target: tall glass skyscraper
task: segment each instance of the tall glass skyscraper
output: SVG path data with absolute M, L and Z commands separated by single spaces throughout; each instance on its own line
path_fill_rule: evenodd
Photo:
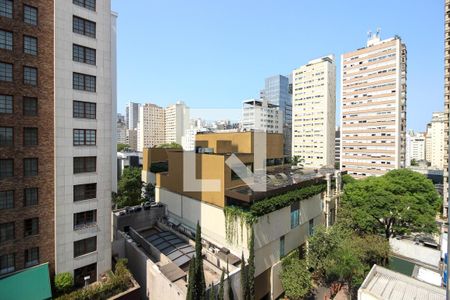
M 260 96 L 269 102 L 275 105 L 279 106 L 280 110 L 283 114 L 284 126 L 283 132 L 285 141 L 284 142 L 284 153 L 287 157 L 291 157 L 292 150 L 291 152 L 292 119 L 292 93 L 290 87 L 290 80 L 288 77 L 281 75 L 275 75 L 265 79 L 265 88 L 261 92 Z

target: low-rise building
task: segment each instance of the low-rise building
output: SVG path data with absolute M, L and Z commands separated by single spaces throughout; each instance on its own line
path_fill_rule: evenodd
M 280 109 L 278 105 L 273 104 L 263 99 L 250 99 L 243 102 L 242 121 L 242 130 L 246 131 L 255 130 L 263 131 L 269 133 L 283 133 L 283 113 Z

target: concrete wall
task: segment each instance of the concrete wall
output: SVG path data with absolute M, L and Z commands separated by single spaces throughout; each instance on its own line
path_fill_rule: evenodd
M 141 211 L 128 214 L 122 216 L 118 216 L 114 213 L 112 213 L 113 231 L 113 235 L 115 240 L 117 237 L 117 230 L 124 231 L 124 227 L 128 226 L 132 227 L 137 230 L 141 228 L 151 227 L 155 224 L 157 220 L 163 217 L 165 213 L 165 207 L 151 207 L 150 210 L 141 210 Z

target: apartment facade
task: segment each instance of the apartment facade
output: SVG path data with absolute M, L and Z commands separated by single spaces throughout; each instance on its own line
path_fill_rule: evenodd
M 443 192 L 444 214 L 446 217 L 447 213 L 449 191 L 449 182 L 448 178 L 449 170 L 449 152 L 448 154 L 449 148 L 448 146 L 449 142 L 449 131 L 450 109 L 450 0 L 445 0 L 445 66 L 444 89 L 444 111 L 445 115 L 444 132 L 444 183 Z
M 417 162 L 426 160 L 426 133 L 410 131 L 406 136 L 406 158 L 405 163 L 407 167 L 412 165 L 411 164 L 412 159 Z
M 340 153 L 341 135 L 341 131 L 339 126 L 336 127 L 335 136 L 335 167 L 336 169 L 340 169 Z
M 284 133 L 283 114 L 280 110 L 279 106 L 275 105 L 264 99 L 250 99 L 243 102 L 242 117 L 242 130 L 247 131 L 254 130 L 263 131 L 269 133 Z
M 427 154 L 431 167 L 443 170 L 445 164 L 444 160 L 445 138 L 445 122 L 446 120 L 445 113 L 439 112 L 434 112 L 431 121 L 427 127 L 427 133 L 426 133 L 428 140 Z
M 94 281 L 104 272 L 111 268 L 111 240 L 110 231 L 111 193 L 116 186 L 114 169 L 116 122 L 116 87 L 115 16 L 111 12 L 110 1 L 69 0 L 53 1 L 6 1 L 0 1 L 0 34 L 5 42 L 0 45 L 0 177 L 0 275 L 5 274 L 48 261 L 52 273 L 69 272 L 73 274 L 77 285 L 84 285 L 84 277 L 90 276 L 89 281 Z
M 157 146 L 165 143 L 165 124 L 164 109 L 161 107 L 150 103 L 140 105 L 139 110 L 139 118 L 137 134 L 138 135 L 137 144 L 138 151 L 142 152 L 144 148 L 149 148 Z
M 305 167 L 318 168 L 326 166 L 330 167 L 334 167 L 335 157 L 335 122 L 336 100 L 336 68 L 333 55 L 329 55 L 311 61 L 307 64 L 293 71 L 293 91 L 292 156 L 298 156 L 304 160 Z
M 142 106 L 138 103 L 136 103 L 129 101 L 126 107 L 126 113 L 125 120 L 129 130 L 137 129 L 139 120 L 139 107 Z
M 406 46 L 398 36 L 384 40 L 380 39 L 379 33 L 369 37 L 366 47 L 342 55 L 341 76 L 341 170 L 346 171 L 352 176 L 357 178 L 374 175 L 379 176 L 391 170 L 405 167 L 406 137 Z
M 182 100 L 178 102 L 169 106 L 165 108 L 164 112 L 165 130 L 165 139 L 166 143 L 175 143 L 182 144 L 182 138 L 188 128 L 189 130 L 190 116 L 189 109 Z

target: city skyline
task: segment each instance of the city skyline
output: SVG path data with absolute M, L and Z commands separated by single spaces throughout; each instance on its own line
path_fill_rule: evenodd
M 409 2 L 407 7 L 401 3 L 389 3 L 390 11 L 383 10 L 383 2 L 374 7 L 371 14 L 352 16 L 352 22 L 343 22 L 339 16 L 346 11 L 360 7 L 359 3 L 352 1 L 339 5 L 330 3 L 327 10 L 320 9 L 320 15 L 305 13 L 309 11 L 318 11 L 320 4 L 285 2 L 278 4 L 255 5 L 252 1 L 241 5 L 238 12 L 233 5 L 214 3 L 189 4 L 189 8 L 180 2 L 170 3 L 136 2 L 140 5 L 128 6 L 113 0 L 113 9 L 120 12 L 118 39 L 119 85 L 118 104 L 119 112 L 123 112 L 126 102 L 131 101 L 154 103 L 163 106 L 182 100 L 192 108 L 239 108 L 244 99 L 257 97 L 266 77 L 279 74 L 286 75 L 315 57 L 332 53 L 337 57 L 336 64 L 340 68 L 340 55 L 353 49 L 364 47 L 368 29 L 374 32 L 380 26 L 382 39 L 399 35 L 408 47 L 408 128 L 423 132 L 433 112 L 443 111 L 443 96 L 444 50 L 441 41 L 444 35 L 442 10 L 443 0 L 431 3 Z M 138 36 L 147 36 L 148 47 L 130 47 Z M 149 13 L 148 21 L 137 26 L 135 22 L 141 22 L 140 13 Z M 337 25 L 331 29 L 323 25 L 309 26 L 313 21 Z M 338 96 L 336 118 L 340 117 L 340 102 Z M 148 59 L 137 61 L 143 54 L 139 51 L 145 51 Z M 178 52 L 176 45 L 181 41 L 183 52 Z M 417 24 L 416 19 L 428 19 L 426 23 Z M 337 75 L 337 95 L 341 92 Z M 258 46 L 261 40 L 265 40 L 264 47 Z M 182 30 L 172 24 L 183 24 Z M 298 19 L 292 18 L 297 13 Z

